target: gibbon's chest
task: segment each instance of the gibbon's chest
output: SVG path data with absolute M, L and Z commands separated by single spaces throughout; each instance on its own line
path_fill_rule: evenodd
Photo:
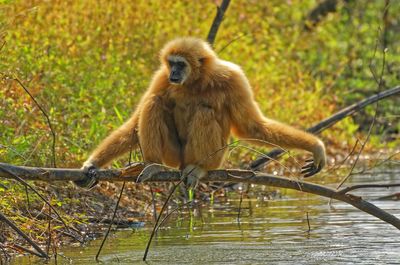
M 188 132 L 189 128 L 192 126 L 192 122 L 194 117 L 199 115 L 204 117 L 211 122 L 215 121 L 222 126 L 223 120 L 223 116 L 226 115 L 224 104 L 226 102 L 222 93 L 215 93 L 191 94 L 181 93 L 175 92 L 177 93 L 170 93 L 169 98 L 173 102 L 172 106 L 173 106 L 172 112 L 174 119 L 175 125 L 180 138 L 184 141 L 187 140 Z

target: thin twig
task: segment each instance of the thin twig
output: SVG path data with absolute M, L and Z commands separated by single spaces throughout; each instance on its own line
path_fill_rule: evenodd
M 99 261 L 99 256 L 106 241 L 110 232 L 115 219 L 117 210 L 119 206 L 120 201 L 122 197 L 123 192 L 125 187 L 126 182 L 124 181 L 117 201 L 113 212 L 113 215 L 110 222 L 106 232 L 104 236 L 101 244 L 95 257 L 95 259 L 98 263 Z M 130 150 L 129 155 L 128 165 L 131 165 L 132 159 L 133 146 L 131 142 L 130 146 Z M 133 132 L 132 135 L 134 135 Z
M 240 198 L 237 217 L 237 222 L 240 222 L 241 209 L 242 205 L 243 197 L 243 191 L 240 191 Z
M 396 187 L 400 187 L 400 183 L 396 183 L 392 184 L 365 184 L 355 185 L 341 189 L 339 192 L 341 194 L 345 194 L 349 192 L 350 191 L 363 188 L 383 188 Z
M 1 46 L 0 49 L 0 51 L 3 49 L 6 43 L 6 41 L 4 41 Z
M 34 102 L 40 110 L 45 117 L 50 130 L 52 135 L 52 163 L 54 168 L 56 168 L 56 153 L 55 149 L 56 141 L 56 135 L 55 130 L 54 130 L 49 116 L 44 109 L 37 101 L 35 98 L 29 91 L 25 86 L 18 78 L 14 78 L 14 82 L 15 81 L 21 86 Z
M 338 189 L 349 179 L 352 174 L 355 167 L 356 166 L 363 151 L 370 138 L 372 131 L 373 127 L 374 127 L 377 115 L 377 110 L 376 108 L 373 120 L 370 125 L 369 128 L 366 139 L 364 141 L 361 145 L 360 149 L 357 154 L 356 158 L 351 167 L 349 172 L 346 177 L 342 179 L 342 181 L 338 184 L 337 189 Z
M 157 228 L 156 229 L 156 233 L 159 229 L 166 221 L 172 214 L 183 207 L 185 207 L 192 203 L 193 201 L 191 200 L 189 201 L 188 201 L 184 203 L 183 204 L 176 207 L 167 214 L 165 216 L 160 222 Z
M 360 141 L 359 139 L 356 139 L 356 141 L 351 150 L 344 159 L 334 165 L 325 172 L 326 173 L 330 173 L 328 172 L 334 171 L 342 166 L 353 154 Z
M 306 214 L 306 218 L 308 227 L 308 231 L 306 232 L 310 233 L 311 229 L 309 218 L 309 215 L 307 210 Z
M 4 215 L 0 211 L 0 220 L 2 221 L 12 228 L 15 232 L 26 240 L 37 252 L 33 252 L 32 254 L 34 254 L 37 256 L 48 259 L 49 258 L 47 254 L 32 240 L 21 230 L 10 220 Z
M 2 171 L 9 174 L 10 177 L 14 179 L 21 183 L 26 187 L 29 187 L 40 199 L 52 209 L 69 233 L 69 231 L 70 231 L 68 226 L 63 219 L 56 209 L 52 206 L 50 202 L 45 199 L 37 190 L 23 179 L 13 172 L 8 169 L 3 167 L 0 164 L 0 176 Z
M 169 194 L 161 209 L 159 214 L 158 215 L 156 222 L 153 227 L 150 237 L 147 244 L 143 258 L 143 261 L 147 261 L 146 260 L 151 243 L 154 236 L 157 230 L 158 224 L 160 221 L 160 219 L 170 200 L 176 189 L 184 180 L 184 178 L 180 178 L 182 179 L 176 184 L 175 184 L 173 188 Z
M 112 225 L 116 215 L 117 210 L 119 206 L 120 201 L 125 187 L 126 182 L 123 182 L 123 183 L 118 199 L 114 209 L 112 218 L 110 219 L 112 220 L 109 225 L 105 235 L 100 246 L 96 255 L 95 258 L 96 261 L 99 262 L 99 256 L 107 238 L 111 230 Z
M 341 181 L 337 187 L 338 190 L 348 179 L 352 174 L 355 167 L 359 160 L 360 156 L 369 140 L 372 132 L 372 130 L 375 124 L 378 113 L 379 106 L 379 102 L 376 102 L 376 104 L 374 116 L 372 121 L 369 127 L 367 135 L 365 141 L 363 142 L 354 162 L 347 176 Z M 379 39 L 378 38 L 375 46 L 374 53 L 374 54 L 369 65 L 370 70 L 378 86 L 377 91 L 378 89 L 378 94 L 379 93 L 383 84 L 384 71 L 386 63 L 386 52 L 387 51 L 383 50 L 382 65 L 381 71 L 379 79 L 377 79 L 373 69 L 372 66 L 372 60 L 375 56 L 377 49 L 378 45 L 378 41 Z
M 23 246 L 15 243 L 9 245 L 5 245 L 5 247 L 15 250 L 19 252 L 23 251 L 30 254 L 37 256 L 38 256 L 36 251 Z
M 51 214 L 51 208 L 49 208 L 48 219 L 48 229 L 47 227 L 48 237 L 46 247 L 46 251 L 48 257 L 49 255 L 49 254 L 51 246 L 52 241 L 51 224 L 51 219 L 52 221 Z M 51 201 L 51 197 L 50 200 L 48 201 Z
M 218 54 L 222 53 L 223 51 L 233 43 L 242 38 L 248 35 L 249 34 L 243 34 L 239 35 L 232 39 L 230 41 L 217 51 Z
M 155 197 L 151 184 L 149 184 L 151 194 L 151 198 L 152 202 L 153 212 L 154 222 L 158 221 L 157 220 L 156 202 Z

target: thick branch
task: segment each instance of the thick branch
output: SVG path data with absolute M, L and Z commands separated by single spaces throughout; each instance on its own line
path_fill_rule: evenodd
M 400 86 L 396 86 L 396 87 L 383 91 L 351 105 L 339 111 L 333 115 L 328 118 L 323 120 L 317 124 L 307 129 L 308 132 L 312 133 L 317 134 L 329 128 L 346 117 L 350 116 L 359 111 L 367 106 L 386 98 L 396 95 L 400 95 Z M 285 152 L 281 149 L 275 149 L 263 156 L 264 157 L 260 157 L 250 163 L 250 169 L 255 170 L 259 169 L 264 165 L 270 162 L 271 158 L 275 159 L 281 156 Z
M 296 190 L 338 200 L 345 202 L 390 224 L 399 229 L 400 229 L 400 220 L 392 215 L 359 197 L 316 184 L 265 174 L 256 174 L 254 171 L 230 169 L 231 170 L 220 170 L 210 171 L 208 176 L 201 181 L 239 182 L 259 184 Z M 5 178 L 14 178 L 10 172 L 26 180 L 59 181 L 72 181 L 81 180 L 86 177 L 84 171 L 78 169 L 74 169 L 22 167 L 15 166 L 3 163 L 0 163 L 0 177 Z M 123 169 L 99 170 L 98 175 L 99 180 L 104 181 L 131 181 L 136 182 L 137 177 L 144 168 L 144 163 L 138 163 Z M 150 178 L 147 182 L 178 182 L 181 178 L 181 174 L 177 171 L 169 171 L 160 173 Z

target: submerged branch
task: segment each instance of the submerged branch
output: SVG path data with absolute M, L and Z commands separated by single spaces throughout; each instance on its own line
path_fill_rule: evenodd
M 227 169 L 229 170 L 219 170 L 209 171 L 209 175 L 201 180 L 205 182 L 211 181 L 226 182 L 239 182 L 266 185 L 269 186 L 296 190 L 338 200 L 345 202 L 392 225 L 400 230 L 400 219 L 389 213 L 364 200 L 360 197 L 347 193 L 351 187 L 345 188 L 348 191 L 338 190 L 308 182 L 280 177 L 275 176 L 263 173 L 257 173 L 247 170 Z M 85 179 L 85 171 L 78 169 L 44 168 L 30 167 L 22 167 L 0 163 L 0 177 L 5 178 L 14 178 L 10 172 L 26 180 L 57 181 L 75 181 Z M 128 167 L 121 169 L 105 169 L 99 170 L 97 176 L 100 181 L 127 181 L 136 182 L 139 175 L 145 167 L 144 163 L 135 163 Z M 162 172 L 150 178 L 147 182 L 178 182 L 182 179 L 179 171 L 169 171 L 167 172 Z

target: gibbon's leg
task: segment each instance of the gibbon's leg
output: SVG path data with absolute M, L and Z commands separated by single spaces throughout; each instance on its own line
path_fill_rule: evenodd
M 198 180 L 207 175 L 207 170 L 218 168 L 221 164 L 225 153 L 226 137 L 216 119 L 214 110 L 210 107 L 201 105 L 197 111 L 195 112 L 189 125 L 188 131 L 187 142 L 184 149 L 184 165 L 183 176 L 187 178 L 187 184 L 192 187 L 198 186 L 197 185 Z
M 140 144 L 143 154 L 145 162 L 149 164 L 139 176 L 138 180 L 142 181 L 142 182 L 159 172 L 165 169 L 161 164 L 164 164 L 171 167 L 179 167 L 181 163 L 181 148 L 179 140 L 171 110 L 160 96 L 153 95 L 146 99 L 142 107 L 139 125 L 139 132 Z
M 82 167 L 83 170 L 87 171 L 87 178 L 83 180 L 73 182 L 78 186 L 89 189 L 95 186 L 98 182 L 96 176 L 96 169 L 104 166 L 112 160 L 117 157 L 122 155 L 131 149 L 135 148 L 138 142 L 138 135 L 136 129 L 138 122 L 138 112 L 135 112 L 129 120 L 119 128 L 112 133 L 104 140 L 101 143 L 93 152 L 90 156 L 84 163 Z

